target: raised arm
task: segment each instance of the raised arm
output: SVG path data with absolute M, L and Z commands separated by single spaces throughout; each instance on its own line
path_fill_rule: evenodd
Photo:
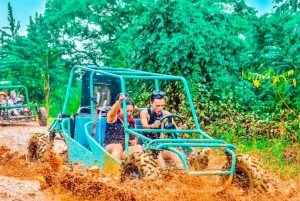
M 110 123 L 114 123 L 117 119 L 117 113 L 121 106 L 123 98 L 124 100 L 125 98 L 125 96 L 121 93 L 120 92 L 119 100 L 117 100 L 115 104 L 112 106 L 110 111 L 108 112 L 107 117 L 107 122 Z

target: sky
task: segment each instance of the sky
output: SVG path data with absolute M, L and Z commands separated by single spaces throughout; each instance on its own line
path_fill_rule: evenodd
M 271 2 L 274 0 L 246 0 L 246 2 L 248 5 L 257 9 L 259 13 L 257 14 L 261 15 L 267 12 L 270 12 L 272 8 L 275 5 Z
M 7 18 L 8 14 L 8 11 L 7 6 L 9 1 L 10 3 L 13 11 L 13 15 L 16 20 L 16 21 L 20 21 L 21 26 L 19 30 L 19 34 L 21 35 L 25 35 L 27 26 L 25 26 L 29 24 L 29 16 L 35 16 L 35 13 L 42 14 L 44 11 L 46 0 L 0 0 L 0 28 L 7 26 L 8 26 L 8 22 Z
M 8 26 L 7 15 L 7 5 L 9 1 L 11 5 L 13 10 L 13 14 L 16 21 L 20 21 L 21 25 L 19 32 L 20 35 L 25 35 L 26 33 L 26 27 L 29 23 L 29 16 L 34 16 L 36 12 L 40 14 L 42 14 L 44 10 L 45 4 L 47 0 L 0 0 L 0 28 L 7 26 Z M 263 14 L 266 12 L 270 11 L 273 6 L 272 4 L 272 0 L 246 0 L 246 3 L 252 7 L 254 7 L 259 11 L 259 15 Z

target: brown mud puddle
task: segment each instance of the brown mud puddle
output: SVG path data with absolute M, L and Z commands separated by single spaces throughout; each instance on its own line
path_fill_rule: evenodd
M 0 138 L 2 138 L 0 145 L 0 200 L 8 201 L 13 200 L 50 200 L 54 201 L 59 200 L 65 201 L 94 200 L 103 200 L 146 201 L 150 200 L 165 201 L 173 200 L 176 201 L 183 200 L 187 201 L 202 200 L 216 201 L 220 200 L 225 201 L 275 200 L 300 201 L 300 194 L 297 192 L 288 192 L 288 187 L 292 183 L 280 181 L 278 184 L 278 193 L 271 195 L 266 195 L 250 190 L 248 191 L 235 184 L 231 185 L 226 192 L 221 193 L 222 186 L 220 183 L 220 177 L 216 175 L 209 176 L 189 175 L 181 171 L 166 171 L 162 172 L 163 178 L 163 185 L 160 189 L 135 180 L 121 183 L 119 177 L 110 175 L 101 174 L 97 169 L 85 171 L 79 165 L 68 168 L 60 166 L 55 155 L 50 156 L 49 163 L 28 163 L 24 154 L 26 151 L 28 141 L 18 141 L 19 139 L 24 140 L 25 133 L 28 140 L 35 131 L 31 127 L 28 134 L 23 132 L 28 128 L 11 127 L 4 129 L 5 133 L 0 127 Z M 9 148 L 4 145 L 3 139 L 5 139 L 7 145 L 15 145 Z M 19 138 L 22 132 L 23 137 Z M 42 128 L 37 127 L 39 131 Z

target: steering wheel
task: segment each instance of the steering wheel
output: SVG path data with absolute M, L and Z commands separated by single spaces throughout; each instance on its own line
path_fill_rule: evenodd
M 161 124 L 163 123 L 165 119 L 168 119 L 168 123 L 165 125 L 164 126 L 162 129 L 176 129 L 176 127 L 174 123 L 173 122 L 173 118 L 178 118 L 181 122 L 182 126 L 184 123 L 183 118 L 181 116 L 174 114 L 169 114 L 171 115 L 167 115 L 163 117 L 159 120 Z M 170 134 L 172 138 L 175 139 L 177 138 L 177 134 L 175 133 L 168 133 L 169 136 Z

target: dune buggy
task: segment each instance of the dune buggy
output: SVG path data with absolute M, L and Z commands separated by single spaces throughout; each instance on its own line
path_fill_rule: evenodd
M 12 82 L 8 81 L 0 81 L 0 91 L 4 92 L 7 96 L 13 90 L 15 91 L 17 95 L 16 99 L 18 101 L 16 105 L 12 106 L 8 106 L 7 102 L 4 104 L 0 105 L 0 124 L 4 125 L 9 124 L 24 122 L 34 122 L 38 120 L 39 120 L 39 125 L 42 126 L 47 126 L 47 113 L 45 108 L 43 107 L 39 107 L 39 104 L 31 104 L 29 99 L 27 87 L 23 85 L 13 85 Z M 14 116 L 12 114 L 11 110 L 15 109 L 18 110 L 22 110 L 22 108 L 26 108 L 26 112 L 20 113 L 20 115 Z M 24 94 L 24 100 L 19 97 L 20 93 Z
M 201 130 L 197 117 L 187 81 L 182 77 L 147 72 L 130 69 L 89 66 L 74 66 L 71 72 L 61 115 L 53 120 L 48 129 L 53 139 L 56 133 L 60 133 L 64 138 L 66 142 L 68 150 L 68 158 L 70 163 L 82 163 L 87 167 L 94 166 L 98 166 L 103 173 L 115 174 L 120 175 L 122 179 L 127 176 L 138 178 L 143 181 L 152 182 L 160 186 L 162 182 L 161 173 L 153 157 L 156 151 L 168 150 L 178 155 L 181 160 L 184 167 L 184 171 L 190 174 L 199 174 L 208 175 L 217 174 L 224 178 L 224 190 L 228 187 L 232 181 L 234 173 L 239 174 L 246 182 L 249 187 L 255 187 L 261 189 L 267 189 L 266 182 L 258 164 L 250 156 L 244 155 L 236 155 L 234 152 L 235 146 L 227 143 L 223 140 L 218 139 L 214 139 Z M 188 107 L 190 108 L 195 129 L 178 130 L 174 129 L 167 124 L 161 129 L 142 129 L 140 119 L 136 119 L 137 125 L 136 129 L 128 129 L 126 110 L 124 115 L 125 139 L 125 151 L 127 155 L 125 161 L 120 161 L 112 157 L 105 149 L 104 141 L 106 125 L 106 115 L 113 103 L 114 97 L 121 92 L 126 95 L 126 81 L 129 80 L 150 80 L 153 84 L 153 90 L 160 90 L 160 83 L 168 81 L 177 81 L 183 84 L 188 102 Z M 72 117 L 67 113 L 71 87 L 75 72 L 80 72 L 82 81 L 81 98 L 81 104 L 76 114 Z M 201 154 L 202 149 L 212 148 L 217 149 L 225 153 L 227 157 L 227 164 L 222 168 L 214 170 L 206 170 L 208 160 Z M 145 153 L 134 153 L 128 156 L 128 145 L 129 135 L 134 135 L 143 141 L 146 148 Z M 152 140 L 143 135 L 144 132 L 151 132 L 168 133 L 171 138 L 164 138 Z M 173 118 L 178 118 L 183 121 L 182 117 L 176 114 L 172 114 L 165 117 L 171 123 Z M 198 169 L 191 168 L 191 164 L 195 160 L 203 164 Z M 192 135 L 197 137 L 185 139 L 180 138 L 181 133 Z M 125 100 L 122 105 L 125 107 Z

